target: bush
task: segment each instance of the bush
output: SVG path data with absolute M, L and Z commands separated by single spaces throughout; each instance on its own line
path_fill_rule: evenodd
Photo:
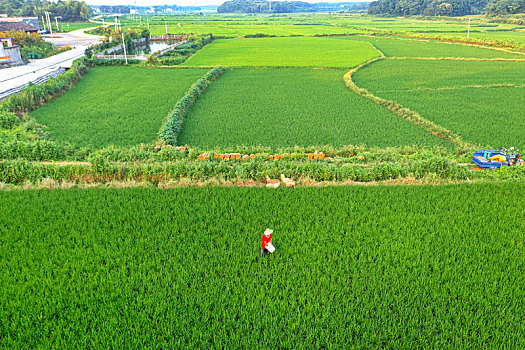
M 161 128 L 159 132 L 159 137 L 165 144 L 174 145 L 177 143 L 177 138 L 182 129 L 183 119 L 188 110 L 194 103 L 198 97 L 207 87 L 215 79 L 223 73 L 223 68 L 219 66 L 214 68 L 190 87 L 189 91 L 182 97 L 168 117 L 166 121 Z
M 165 54 L 159 57 L 156 57 L 153 55 L 149 57 L 145 64 L 148 65 L 156 65 L 156 64 L 172 66 L 181 64 L 185 62 L 189 57 L 209 43 L 214 39 L 210 33 L 209 35 L 191 36 L 186 43 L 181 44 L 174 49 L 166 52 Z
M 20 119 L 13 113 L 7 111 L 5 107 L 4 106 L 4 110 L 0 110 L 0 129 L 11 129 L 17 125 L 20 124 Z

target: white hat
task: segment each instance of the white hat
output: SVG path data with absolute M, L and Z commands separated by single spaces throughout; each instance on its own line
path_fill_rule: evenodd
M 273 230 L 269 229 L 271 228 L 267 228 L 264 233 L 265 235 L 269 235 L 273 233 Z

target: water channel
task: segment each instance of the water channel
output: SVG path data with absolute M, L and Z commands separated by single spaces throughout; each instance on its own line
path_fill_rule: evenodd
M 135 47 L 129 50 L 128 54 L 131 55 L 136 55 L 145 59 L 146 59 L 146 55 L 165 49 L 172 45 L 173 45 L 179 42 L 177 41 L 160 41 L 156 42 L 149 42 L 148 44 Z

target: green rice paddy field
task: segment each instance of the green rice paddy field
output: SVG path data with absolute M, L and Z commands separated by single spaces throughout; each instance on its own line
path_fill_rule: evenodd
M 141 26 L 139 19 L 122 19 L 125 27 L 140 29 L 147 28 L 147 18 L 149 18 L 149 28 L 153 35 L 162 35 L 166 33 L 165 21 L 168 25 L 168 34 L 207 34 L 211 33 L 219 37 L 237 37 L 247 35 L 260 34 L 281 36 L 302 35 L 323 35 L 365 33 L 371 30 L 386 30 L 394 32 L 423 33 L 429 36 L 442 36 L 467 37 L 467 18 L 444 18 L 437 20 L 425 20 L 410 18 L 379 18 L 371 16 L 341 15 L 328 16 L 324 14 L 287 14 L 282 16 L 254 15 L 249 16 L 229 15 L 207 15 L 203 17 L 187 16 L 143 16 Z M 489 40 L 498 40 L 525 44 L 525 32 L 519 30 L 525 27 L 508 24 L 487 23 L 474 18 L 471 24 L 470 37 Z
M 247 145 L 260 145 L 280 147 L 291 146 L 331 145 L 338 147 L 351 144 L 383 147 L 405 145 L 444 145 L 444 142 L 405 120 L 396 116 L 386 109 L 350 91 L 345 85 L 342 78 L 346 71 L 338 69 L 236 69 L 228 71 L 218 80 L 211 85 L 192 108 L 186 119 L 178 143 L 208 148 L 217 146 L 224 147 Z
M 92 23 L 76 22 L 67 22 L 63 23 L 59 22 L 59 26 L 60 30 L 65 32 L 69 32 L 81 29 L 92 28 L 96 28 L 97 24 Z M 56 26 L 53 26 L 53 30 L 55 30 Z
M 108 348 L 343 349 L 436 349 L 525 348 L 525 259 L 525 217 L 523 213 L 525 184 L 511 181 L 455 185 L 294 187 L 271 190 L 261 187 L 102 188 L 57 190 L 0 190 L 0 349 Z M 51 140 L 95 148 L 153 143 L 165 118 L 192 85 L 209 70 L 196 67 L 226 66 L 226 72 L 210 84 L 185 116 L 178 142 L 205 151 L 243 146 L 342 146 L 350 144 L 381 147 L 413 145 L 423 147 L 439 146 L 452 151 L 452 145 L 347 88 L 342 77 L 354 67 L 380 56 L 379 49 L 387 56 L 353 73 L 354 82 L 377 96 L 398 102 L 474 144 L 524 148 L 525 66 L 523 55 L 453 44 L 377 37 L 311 37 L 316 34 L 366 33 L 368 27 L 434 35 L 465 35 L 465 19 L 428 21 L 400 18 L 303 14 L 286 16 L 149 16 L 152 34 L 164 34 L 165 19 L 170 33 L 199 33 L 227 37 L 264 33 L 280 37 L 218 39 L 187 60 L 186 68 L 94 67 L 69 92 L 30 113 L 37 123 L 46 124 Z M 473 22 L 472 34 L 521 40 L 525 33 L 511 31 L 514 26 Z M 275 254 L 259 257 L 261 235 L 267 226 L 274 229 Z M 147 28 L 146 17 L 123 18 L 123 27 Z M 436 60 L 441 57 L 488 59 L 492 61 Z M 21 173 L 28 162 L 10 162 Z M 46 178 L 35 187 L 58 183 Z
M 401 103 L 402 105 L 420 113 L 423 117 L 447 128 L 460 135 L 465 139 L 480 145 L 499 148 L 505 145 L 521 148 L 525 141 L 523 133 L 525 126 L 523 115 L 525 108 L 525 62 L 487 62 L 465 61 L 439 61 L 387 60 L 374 63 L 357 72 L 354 79 L 357 85 L 368 89 L 378 96 Z
M 522 184 L 498 184 L 447 186 L 299 188 L 270 191 L 263 188 L 222 188 L 49 190 L 0 192 L 0 348 L 138 348 L 143 347 L 182 348 L 524 348 L 525 332 L 524 232 Z M 275 229 L 273 241 L 277 249 L 273 255 L 259 258 L 261 234 L 267 226 Z
M 217 40 L 208 45 L 187 60 L 184 66 L 204 66 L 211 67 L 219 65 L 230 67 L 269 66 L 274 67 L 338 67 L 349 68 L 360 64 L 380 55 L 369 43 L 349 40 L 340 40 L 329 38 L 294 37 L 292 38 L 270 38 L 226 39 Z
M 189 59 L 184 65 L 191 67 L 208 66 L 254 67 L 271 66 L 276 68 L 259 69 L 237 68 L 229 71 L 209 87 L 190 110 L 177 142 L 200 147 L 230 147 L 244 145 L 273 146 L 293 146 L 332 145 L 337 147 L 350 144 L 383 147 L 409 145 L 451 145 L 346 88 L 342 78 L 348 69 L 381 55 L 374 46 L 388 57 L 436 58 L 445 57 L 477 59 L 504 59 L 509 61 L 427 60 L 382 60 L 366 67 L 354 74 L 354 81 L 378 96 L 398 102 L 475 144 L 498 147 L 512 144 L 519 148 L 524 140 L 521 134 L 525 69 L 522 55 L 456 44 L 388 38 L 358 37 L 334 38 L 293 37 L 281 38 L 222 39 L 214 41 Z M 79 146 L 103 147 L 111 145 L 128 146 L 154 141 L 164 119 L 184 93 L 207 70 L 203 69 L 151 69 L 139 67 L 99 67 L 92 70 L 70 93 L 31 113 L 36 121 L 47 126 L 52 139 L 69 142 Z
M 38 122 L 47 126 L 53 140 L 68 142 L 77 146 L 101 147 L 111 145 L 130 146 L 154 141 L 162 122 L 191 85 L 207 71 L 202 69 L 159 69 L 115 66 L 113 67 L 99 67 L 91 68 L 86 76 L 66 94 L 32 112 L 31 116 Z
M 355 36 L 349 37 L 341 37 L 338 39 L 349 40 L 347 39 L 365 41 L 371 43 L 387 57 L 413 57 L 436 58 L 448 57 L 459 58 L 476 58 L 491 59 L 495 58 L 514 59 L 525 59 L 525 53 L 509 53 L 489 48 L 476 47 L 453 43 L 424 40 L 406 39 L 401 38 L 385 37 Z

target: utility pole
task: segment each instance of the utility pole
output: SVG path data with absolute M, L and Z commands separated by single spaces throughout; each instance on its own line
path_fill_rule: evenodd
M 60 31 L 58 22 L 58 18 L 62 18 L 62 16 L 55 16 L 56 25 L 57 31 Z
M 54 39 L 52 27 L 50 19 L 50 12 L 46 11 L 44 12 L 47 20 L 48 26 L 49 27 L 52 41 L 53 48 L 55 46 L 54 43 Z
M 471 18 L 468 18 L 468 26 L 467 39 L 469 38 L 470 30 L 470 26 Z
M 269 0 L 269 12 L 271 12 L 271 4 L 272 6 L 271 0 Z
M 44 18 L 44 16 L 42 16 L 43 29 L 45 32 L 46 28 L 46 22 Z
M 149 19 L 149 17 L 147 17 L 147 20 L 148 30 L 150 30 Z
M 126 48 L 126 45 L 124 37 L 124 33 L 122 31 L 121 35 L 122 33 L 122 42 L 124 53 L 126 66 L 128 64 Z
M 168 35 L 168 32 L 167 21 L 165 21 L 166 35 Z

